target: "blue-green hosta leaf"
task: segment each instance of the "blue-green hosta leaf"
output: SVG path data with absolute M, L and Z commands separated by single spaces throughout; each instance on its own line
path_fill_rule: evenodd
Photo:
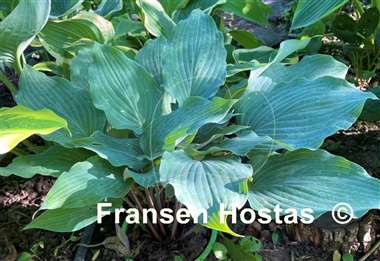
M 25 178 L 30 178 L 37 174 L 48 176 L 58 177 L 62 172 L 67 171 L 77 162 L 86 160 L 87 158 L 91 156 L 91 153 L 85 150 L 75 149 L 67 149 L 63 147 L 57 146 L 53 146 L 40 153 L 16 157 L 7 167 L 0 167 L 0 176 L 4 176 L 15 175 Z
M 124 172 L 124 178 L 131 178 L 139 185 L 146 188 L 151 187 L 152 187 L 160 182 L 159 174 L 159 170 L 156 168 L 152 168 L 152 169 L 145 173 L 137 173 L 127 169 Z
M 213 97 L 224 82 L 226 75 L 226 59 L 227 53 L 224 47 L 223 33 L 219 32 L 212 18 L 199 10 L 195 10 L 187 19 L 179 22 L 175 29 L 168 45 L 168 50 L 166 53 L 162 71 L 163 73 L 164 87 L 172 97 L 176 99 L 181 105 L 189 96 L 199 96 L 207 98 Z
M 60 129 L 68 127 L 66 120 L 60 117 L 51 111 L 46 109 L 35 111 L 19 105 L 11 108 L 0 108 L 0 154 L 5 154 L 17 146 L 17 144 L 35 134 L 46 135 L 54 132 Z M 67 131 L 65 130 L 61 132 Z
M 326 212 L 331 211 L 336 204 L 342 202 L 350 204 L 353 208 L 355 217 L 360 217 L 370 209 L 380 209 L 380 181 L 368 175 L 363 168 L 341 157 L 334 156 L 322 150 L 312 151 L 304 150 L 300 150 L 280 155 L 271 156 L 263 168 L 258 171 L 249 189 L 249 200 L 251 207 L 255 209 L 266 208 L 272 209 L 278 203 L 282 209 L 290 208 L 294 208 L 299 211 L 304 208 L 309 208 L 313 209 L 315 218 Z
M 344 80 L 330 77 L 323 77 L 312 81 L 299 79 L 286 83 L 279 83 L 271 89 L 264 92 L 260 91 L 247 93 L 239 102 L 236 107 L 237 112 L 241 114 L 238 118 L 238 124 L 251 126 L 254 131 L 260 136 L 268 136 L 276 140 L 287 144 L 294 148 L 306 148 L 315 149 L 319 147 L 325 138 L 333 134 L 339 130 L 349 128 L 356 120 L 360 114 L 364 104 L 367 99 L 376 99 L 376 96 L 370 93 L 362 92 Z
M 88 69 L 91 76 L 89 80 L 90 88 L 94 103 L 97 108 L 104 110 L 108 120 L 115 129 L 128 129 L 132 130 L 137 134 L 141 134 L 144 127 L 150 124 L 156 115 L 161 115 L 162 97 L 162 93 L 152 77 L 138 64 L 134 61 L 130 59 L 121 51 L 111 47 L 99 45 L 94 45 L 91 51 L 93 62 Z
M 236 137 L 232 138 L 227 138 L 219 144 L 212 144 L 207 147 L 205 153 L 212 153 L 220 151 L 228 151 L 234 153 L 235 155 L 246 156 L 250 151 L 254 150 L 263 150 L 268 151 L 269 154 L 278 148 L 278 146 L 274 140 L 267 136 L 259 136 L 252 131 L 245 131 L 240 135 Z
M 284 40 L 286 41 L 281 42 L 280 46 L 275 56 L 274 57 L 270 57 L 270 61 L 266 64 L 264 64 L 260 67 L 251 71 L 249 78 L 249 83 L 251 83 L 260 76 L 269 68 L 274 64 L 282 62 L 285 59 L 291 55 L 306 48 L 309 44 L 312 38 L 307 37 L 300 40 L 296 39 Z
M 51 7 L 50 18 L 54 19 L 67 15 L 71 13 L 80 7 L 84 0 L 51 0 Z
M 118 15 L 112 18 L 112 20 L 111 20 L 115 30 L 115 36 L 118 37 L 129 36 L 133 37 L 138 36 L 145 36 L 146 34 L 145 28 L 143 23 L 140 21 L 133 20 L 128 14 L 124 14 L 122 15 Z
M 349 1 L 347 0 L 326 0 L 322 1 L 318 0 L 299 0 L 297 6 L 294 16 L 293 15 L 292 28 L 293 30 L 311 25 L 335 11 Z
M 121 198 L 127 194 L 132 184 L 123 180 L 122 169 L 113 167 L 107 162 L 95 156 L 86 161 L 77 163 L 67 172 L 62 173 L 51 188 L 44 201 L 40 209 L 74 208 L 81 208 L 95 205 L 106 198 Z
M 44 213 L 40 215 L 23 229 L 42 229 L 57 232 L 70 232 L 77 231 L 84 228 L 93 223 L 97 221 L 97 207 L 84 207 L 82 208 L 69 208 L 71 209 L 64 208 L 54 209 L 45 211 Z
M 113 14 L 117 12 L 122 10 L 123 6 L 123 1 L 121 0 L 111 0 L 113 1 L 106 0 L 102 0 L 95 12 L 99 15 L 105 17 L 111 16 Z
M 201 161 L 194 160 L 188 156 L 182 151 L 177 151 L 173 152 L 165 152 L 162 159 L 160 169 L 160 181 L 164 184 L 169 184 L 174 187 L 176 198 L 187 207 L 195 218 L 202 213 L 202 210 L 207 210 L 209 218 L 219 213 L 221 203 L 223 203 L 226 210 L 229 210 L 243 207 L 247 200 L 247 195 L 241 192 L 241 183 L 251 177 L 252 173 L 252 169 L 250 165 L 242 164 L 238 158 L 231 157 L 229 158 L 213 158 Z M 208 227 L 219 230 L 221 228 L 209 223 Z
M 248 20 L 259 24 L 265 26 L 269 22 L 267 21 L 272 12 L 271 8 L 263 3 L 262 0 L 227 0 L 225 4 L 221 6 L 222 10 L 233 13 L 238 16 L 242 17 Z
M 42 229 L 57 232 L 72 232 L 77 231 L 88 226 L 93 223 L 97 220 L 97 208 L 95 203 L 94 205 L 78 208 L 65 208 L 51 209 L 47 210 L 36 218 L 23 229 Z M 112 207 L 107 210 L 113 212 L 115 208 L 120 208 L 122 205 L 122 201 L 119 199 L 111 199 L 106 202 L 112 203 Z
M 4 67 L 12 64 L 19 59 L 23 52 L 34 38 L 47 22 L 50 10 L 50 0 L 41 0 L 37 1 L 21 0 L 14 10 L 3 20 L 0 23 L 0 70 Z
M 256 48 L 250 49 L 237 49 L 233 51 L 233 56 L 234 60 L 238 63 L 251 62 L 255 60 L 261 63 L 269 63 L 276 55 L 278 51 L 277 50 L 270 47 L 265 46 L 261 46 Z
M 187 137 L 195 135 L 198 130 L 204 125 L 210 123 L 223 123 L 228 115 L 228 113 L 236 100 L 227 100 L 217 97 L 210 101 L 200 97 L 189 97 L 181 108 L 167 115 L 162 116 L 152 121 L 151 125 L 146 127 L 145 134 L 141 138 L 141 145 L 145 153 L 150 159 L 154 159 L 162 154 L 163 150 L 172 150 Z
M 163 81 L 162 77 L 163 73 L 163 63 L 166 58 L 165 56 L 165 52 L 167 48 L 167 41 L 164 37 L 160 37 L 153 40 L 151 39 L 146 42 L 143 48 L 140 49 L 136 56 L 136 61 L 140 63 L 153 77 L 158 84 L 161 85 Z M 168 52 L 171 50 L 167 50 Z
M 43 138 L 57 142 L 65 146 L 69 146 L 72 141 L 76 139 L 90 136 L 97 130 L 102 130 L 105 126 L 106 120 L 104 114 L 93 106 L 89 93 L 85 90 L 76 87 L 70 82 L 63 78 L 55 77 L 50 77 L 27 66 L 22 72 L 19 85 L 19 90 L 16 96 L 17 103 L 33 109 L 39 109 L 46 108 L 50 109 L 68 121 L 68 126 L 71 134 L 61 130 Z
M 100 132 L 96 132 L 88 138 L 85 138 L 75 141 L 75 145 L 92 151 L 98 154 L 101 158 L 105 159 L 110 162 L 113 166 L 118 167 L 123 166 L 127 166 L 134 169 L 140 169 L 147 165 L 148 161 L 143 158 L 143 153 L 139 145 L 138 139 L 126 138 L 118 138 L 110 136 Z
M 286 66 L 279 63 L 276 63 L 272 65 L 259 77 L 250 81 L 247 88 L 247 92 L 267 90 L 267 89 L 272 88 L 279 83 L 289 82 L 297 78 L 311 80 L 327 76 L 344 79 L 348 71 L 348 67 L 344 64 L 327 55 L 323 55 L 317 54 L 318 55 L 305 56 L 299 63 L 290 66 Z
M 196 138 L 195 136 L 193 143 L 202 144 L 206 145 L 211 142 L 217 139 L 222 138 L 227 135 L 231 135 L 236 134 L 244 130 L 246 130 L 250 128 L 249 126 L 231 125 L 228 126 L 216 124 L 208 124 L 204 126 L 198 131 Z
M 114 30 L 111 22 L 108 21 L 102 17 L 94 13 L 86 12 L 82 12 L 72 18 L 60 21 L 49 21 L 44 28 L 39 34 L 39 39 L 47 50 L 56 58 L 71 58 L 75 55 L 67 49 L 73 45 L 73 44 L 82 39 L 87 39 L 99 42 L 100 43 L 105 43 L 111 40 L 114 35 Z
M 175 24 L 165 11 L 164 9 L 158 0 L 138 0 L 137 3 L 140 7 L 144 13 L 144 20 L 145 26 L 150 33 L 155 36 L 158 37 L 162 35 L 166 37 L 170 37 L 173 31 Z

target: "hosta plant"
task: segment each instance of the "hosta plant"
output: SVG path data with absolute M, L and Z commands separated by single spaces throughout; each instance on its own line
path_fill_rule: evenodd
M 0 127 L 1 153 L 8 152 L 19 142 L 32 134 L 39 134 L 49 146 L 41 152 L 16 157 L 8 166 L 0 169 L 1 175 L 18 175 L 26 178 L 38 174 L 58 177 L 34 219 L 26 228 L 38 228 L 61 232 L 76 231 L 96 222 L 97 202 L 113 202 L 114 207 L 122 206 L 124 199 L 126 207 L 141 206 L 158 208 L 184 204 L 195 218 L 203 208 L 208 212 L 208 220 L 203 226 L 236 235 L 227 225 L 219 220 L 220 204 L 227 210 L 238 209 L 248 205 L 255 210 L 263 208 L 273 209 L 277 204 L 284 208 L 313 208 L 315 218 L 330 210 L 339 202 L 349 203 L 353 208 L 355 217 L 360 217 L 369 210 L 380 207 L 380 181 L 369 176 L 363 168 L 347 160 L 320 149 L 324 139 L 340 130 L 348 128 L 355 122 L 368 99 L 377 99 L 374 94 L 360 91 L 345 80 L 348 67 L 326 55 L 304 56 L 298 63 L 288 66 L 282 63 L 290 56 L 306 48 L 310 42 L 309 38 L 285 41 L 266 58 L 228 65 L 223 35 L 207 12 L 196 9 L 185 19 L 175 23 L 160 7 L 149 5 L 152 1 L 141 1 L 140 5 L 144 10 L 147 30 L 158 37 L 147 41 L 134 58 L 109 41 L 88 40 L 71 53 L 54 52 L 58 56 L 63 55 L 69 64 L 65 77 L 45 74 L 26 64 L 22 66 L 19 84 L 15 99 L 19 107 L 0 110 Z M 238 93 L 228 79 L 248 68 L 251 72 L 247 84 L 240 85 Z M 151 232 L 158 238 L 164 230 L 150 225 Z M 43 28 L 41 39 L 46 39 Z

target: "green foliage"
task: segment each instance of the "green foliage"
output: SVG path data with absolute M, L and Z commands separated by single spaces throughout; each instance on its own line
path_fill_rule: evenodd
M 21 71 L 20 59 L 24 51 L 37 34 L 44 26 L 48 18 L 50 10 L 50 0 L 31 1 L 27 0 L 21 0 L 14 10 L 3 20 L 0 23 L 0 69 L 2 70 L 6 67 L 14 65 L 16 62 L 16 67 Z
M 63 128 L 66 128 L 66 130 L 61 131 L 67 133 L 67 125 L 66 120 L 60 117 L 51 111 L 47 109 L 36 111 L 30 109 L 22 106 L 17 106 L 12 108 L 0 108 L 0 154 L 6 153 L 14 148 L 20 142 L 35 134 L 46 135 Z
M 261 25 L 267 25 L 267 20 L 271 13 L 271 8 L 266 5 L 260 0 L 226 0 L 226 3 L 221 6 L 224 11 L 231 12 L 246 19 L 250 21 L 255 22 Z
M 311 25 L 335 11 L 349 1 L 347 0 L 326 0 L 322 1 L 318 0 L 298 0 L 297 6 L 292 22 L 292 28 L 293 30 Z
M 236 31 L 230 32 L 234 40 L 247 49 L 235 49 L 212 17 L 214 9 L 229 11 L 260 24 L 266 24 L 270 9 L 259 0 L 245 1 L 170 1 L 138 0 L 137 5 L 129 1 L 99 2 L 94 12 L 86 12 L 82 1 L 63 1 L 52 5 L 51 20 L 45 24 L 49 15 L 49 1 L 41 1 L 37 4 L 23 0 L 0 25 L 0 55 L 7 64 L 15 62 L 36 34 L 39 38 L 33 44 L 44 57 L 34 68 L 29 65 L 23 66 L 15 98 L 18 107 L 0 109 L 0 138 L 3 154 L 31 135 L 37 134 L 47 141 L 45 150 L 32 155 L 21 155 L 0 171 L 5 176 L 13 174 L 26 178 L 38 174 L 58 177 L 40 209 L 45 211 L 25 228 L 40 228 L 59 232 L 76 231 L 96 221 L 96 203 L 115 201 L 117 207 L 130 191 L 140 195 L 142 190 L 149 195 L 152 186 L 174 191 L 175 200 L 187 207 L 195 218 L 204 208 L 210 217 L 205 227 L 239 236 L 219 220 L 220 204 L 224 204 L 226 210 L 241 208 L 248 202 L 253 209 L 265 207 L 272 209 L 277 205 L 299 209 L 312 207 L 315 217 L 328 212 L 339 202 L 347 202 L 353 206 L 357 218 L 370 209 L 378 209 L 380 181 L 371 177 L 358 165 L 319 149 L 325 139 L 340 130 L 349 128 L 358 118 L 365 104 L 379 101 L 375 94 L 360 91 L 345 80 L 348 67 L 327 55 L 304 55 L 320 37 L 284 40 L 277 49 L 265 47 L 251 35 Z M 346 1 L 302 1 L 298 2 L 292 29 L 312 25 L 341 6 Z M 234 260 L 262 260 L 257 252 L 262 246 L 256 239 L 247 237 L 238 244 L 226 238 L 214 246 L 214 253 L 222 260 L 228 255 Z M 351 29 L 366 38 L 374 36 L 375 10 L 370 8 Z M 18 18 L 28 11 L 28 26 Z M 336 28 L 344 29 L 336 18 Z M 13 31 L 5 36 L 4 29 Z
M 362 120 L 374 122 L 376 121 L 380 121 L 380 101 L 378 100 L 368 100 L 364 106 L 362 114 L 360 115 L 360 119 Z M 378 97 L 380 97 L 380 87 L 378 86 L 371 89 L 369 90 L 373 93 Z
M 71 13 L 80 7 L 80 5 L 85 1 L 83 0 L 51 0 L 51 8 L 50 17 L 54 19 L 67 15 Z

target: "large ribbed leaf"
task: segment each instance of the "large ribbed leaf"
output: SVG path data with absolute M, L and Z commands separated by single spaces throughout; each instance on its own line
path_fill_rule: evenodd
M 279 147 L 274 140 L 267 136 L 259 136 L 255 133 L 251 131 L 245 131 L 236 137 L 232 138 L 225 138 L 222 142 L 218 143 L 214 143 L 209 145 L 202 151 L 198 152 L 198 155 L 206 155 L 212 153 L 223 151 L 227 151 L 231 152 L 236 155 L 245 156 L 251 151 L 255 149 L 255 151 L 263 150 L 263 149 L 269 153 L 274 151 Z
M 63 147 L 57 146 L 53 146 L 40 153 L 16 157 L 7 167 L 0 167 L 0 176 L 4 176 L 15 175 L 25 178 L 30 178 L 37 174 L 49 176 L 58 177 L 62 172 L 67 171 L 77 162 L 86 160 L 87 158 L 91 156 L 91 152 L 87 152 L 86 150 L 74 149 L 67 149 Z
M 242 17 L 248 20 L 259 24 L 264 26 L 268 23 L 268 19 L 271 14 L 271 8 L 263 3 L 262 0 L 226 0 L 226 3 L 220 7 L 225 11 L 233 13 L 238 16 Z
M 305 38 L 300 40 L 296 39 L 284 40 L 286 41 L 281 42 L 280 46 L 278 50 L 275 54 L 271 52 L 268 53 L 268 49 L 264 50 L 265 52 L 264 53 L 266 57 L 269 53 L 274 55 L 269 55 L 269 57 L 265 58 L 270 60 L 268 61 L 263 64 L 257 68 L 251 71 L 249 78 L 249 83 L 251 84 L 269 68 L 274 64 L 280 63 L 281 62 L 289 56 L 297 52 L 302 50 L 308 46 L 310 42 L 311 38 Z M 261 53 L 262 55 L 262 52 L 258 52 Z
M 47 21 L 50 10 L 50 0 L 41 0 L 35 1 L 25 0 L 21 0 L 14 10 L 2 21 L 0 23 L 0 69 L 5 66 L 8 66 L 18 60 L 23 52 L 36 35 L 44 26 Z
M 341 202 L 350 204 L 354 211 L 355 217 L 360 217 L 370 209 L 380 209 L 380 181 L 369 176 L 363 168 L 341 157 L 334 156 L 322 150 L 313 151 L 303 150 L 270 157 L 268 161 L 263 168 L 258 171 L 249 189 L 249 202 L 254 209 L 268 208 L 273 209 L 276 204 L 279 204 L 282 209 L 290 208 L 294 208 L 299 211 L 304 208 L 311 208 L 314 212 L 316 218 L 325 212 L 330 211 L 336 204 Z
M 85 138 L 75 141 L 75 145 L 92 151 L 98 154 L 102 158 L 107 160 L 114 166 L 118 167 L 123 166 L 127 166 L 134 169 L 140 169 L 147 165 L 148 161 L 143 159 L 143 153 L 139 145 L 138 139 L 126 138 L 118 138 L 107 135 L 100 132 L 95 132 L 91 137 Z
M 74 208 L 93 206 L 100 202 L 106 198 L 121 198 L 127 194 L 130 188 L 132 183 L 124 181 L 122 175 L 122 169 L 113 167 L 107 162 L 97 157 L 92 157 L 86 161 L 77 163 L 67 172 L 60 175 L 50 190 L 43 203 L 41 209 Z
M 210 220 L 206 226 L 215 229 L 227 232 L 232 232 L 227 228 L 223 229 L 212 221 L 219 220 L 220 205 L 222 202 L 227 210 L 243 207 L 247 200 L 247 195 L 241 192 L 241 183 L 249 178 L 252 174 L 252 169 L 250 165 L 242 164 L 238 158 L 212 158 L 201 161 L 195 160 L 186 155 L 183 151 L 176 151 L 174 152 L 165 152 L 162 159 L 160 169 L 160 181 L 165 184 L 170 184 L 174 187 L 176 198 L 188 208 L 194 217 L 200 215 L 203 210 L 207 210 L 209 218 L 217 216 L 217 218 Z
M 279 63 L 272 64 L 262 75 L 255 79 L 251 79 L 247 88 L 247 92 L 254 91 L 262 91 L 273 87 L 277 84 L 291 81 L 298 78 L 302 79 L 313 80 L 326 76 L 329 76 L 337 78 L 345 79 L 348 69 L 346 65 L 335 60 L 332 56 L 316 54 L 318 55 L 305 56 L 299 63 L 290 66 L 286 66 Z
M 66 120 L 60 117 L 51 111 L 46 109 L 35 111 L 29 109 L 22 106 L 18 106 L 11 108 L 0 108 L 0 154 L 6 153 L 14 148 L 20 142 L 35 134 L 46 135 L 56 131 L 62 128 L 67 128 L 67 124 Z M 61 132 L 67 131 L 65 130 Z
M 60 21 L 49 21 L 44 28 L 39 34 L 39 38 L 44 46 L 54 57 L 58 58 L 62 57 L 67 58 L 72 58 L 73 54 L 66 49 L 72 45 L 77 41 L 81 39 L 88 39 L 103 43 L 107 42 L 112 39 L 114 32 L 112 24 L 102 17 L 94 13 L 83 12 L 73 17 L 73 18 Z
M 123 8 L 123 1 L 121 0 L 111 0 L 113 1 L 106 0 L 102 0 L 95 12 L 99 15 L 106 17 L 106 16 L 110 16 L 115 13 L 122 10 Z
M 172 34 L 175 24 L 165 11 L 159 1 L 155 0 L 138 0 L 137 3 L 140 7 L 144 13 L 144 20 L 145 26 L 149 32 L 153 35 L 157 37 L 162 35 L 168 38 Z
M 268 136 L 274 139 L 285 143 L 295 148 L 306 148 L 315 149 L 319 147 L 325 138 L 339 130 L 349 128 L 358 118 L 367 99 L 376 99 L 376 96 L 371 93 L 362 92 L 344 80 L 330 77 L 323 77 L 313 81 L 299 79 L 286 83 L 280 83 L 276 85 L 271 89 L 265 92 L 261 91 L 247 93 L 239 102 L 236 107 L 238 112 L 242 114 L 238 118 L 238 123 L 242 125 L 250 125 L 255 132 L 261 136 Z
M 71 141 L 78 138 L 87 137 L 97 130 L 102 130 L 105 126 L 106 120 L 104 114 L 93 106 L 89 93 L 85 90 L 73 86 L 71 82 L 59 77 L 49 77 L 42 73 L 34 70 L 30 67 L 26 67 L 22 72 L 19 85 L 19 91 L 16 96 L 16 102 L 33 109 L 39 109 L 46 108 L 50 109 L 67 120 L 68 122 L 71 135 L 62 130 L 46 137 L 48 140 L 52 140 L 64 145 L 69 146 Z
M 79 8 L 84 1 L 85 0 L 51 0 L 51 7 L 50 18 L 59 18 L 59 17 L 67 15 Z
M 42 229 L 57 232 L 71 232 L 79 230 L 88 226 L 93 223 L 97 220 L 97 209 L 96 204 L 90 206 L 81 208 L 63 208 L 47 210 L 36 218 L 23 229 Z M 117 199 L 111 199 L 106 201 L 112 204 L 112 208 L 104 209 L 113 212 L 115 208 L 120 208 L 122 204 L 121 200 Z
M 326 0 L 322 1 L 318 0 L 299 0 L 297 6 L 295 13 L 293 17 L 292 25 L 292 29 L 296 29 L 304 27 L 311 25 L 335 11 L 340 7 L 344 5 L 349 0 Z
M 215 95 L 219 88 L 224 82 L 226 74 L 226 57 L 227 53 L 224 47 L 223 33 L 219 32 L 212 18 L 199 10 L 194 10 L 188 19 L 179 22 L 174 31 L 169 43 L 168 51 L 166 52 L 163 70 L 164 87 L 169 93 L 173 97 L 182 105 L 189 96 L 199 96 L 209 98 Z
M 105 111 L 107 118 L 113 127 L 119 129 L 132 129 L 136 134 L 141 134 L 144 126 L 149 125 L 153 118 L 161 113 L 162 94 L 152 77 L 138 64 L 134 61 L 130 59 L 121 51 L 107 46 L 95 45 L 91 51 L 93 62 L 88 69 L 91 76 L 89 80 L 91 93 L 96 107 Z
M 159 85 L 162 84 L 163 79 L 162 78 L 163 73 L 162 71 L 163 67 L 163 63 L 166 58 L 165 55 L 165 51 L 168 47 L 167 46 L 167 41 L 164 37 L 160 37 L 153 40 L 151 39 L 146 42 L 143 48 L 141 48 L 136 56 L 136 60 L 150 73 Z
M 164 149 L 167 150 L 172 150 L 182 141 L 187 137 L 194 135 L 204 125 L 210 123 L 223 123 L 228 115 L 228 112 L 236 101 L 237 100 L 227 100 L 220 98 L 215 98 L 210 101 L 200 97 L 189 97 L 181 108 L 167 115 L 158 118 L 152 121 L 151 125 L 147 126 L 145 130 L 145 134 L 141 138 L 141 145 L 146 155 L 153 159 L 161 155 Z
M 127 178 L 131 178 L 139 185 L 146 188 L 151 187 L 159 183 L 160 179 L 159 178 L 159 171 L 157 168 L 153 167 L 152 169 L 147 172 L 143 173 L 137 173 L 127 169 L 124 172 L 124 177 Z
M 86 207 L 82 208 L 77 208 L 65 209 L 65 208 L 49 210 L 40 215 L 23 229 L 40 229 L 52 231 L 57 232 L 70 232 L 77 231 L 88 226 L 93 223 L 97 220 L 97 207 Z

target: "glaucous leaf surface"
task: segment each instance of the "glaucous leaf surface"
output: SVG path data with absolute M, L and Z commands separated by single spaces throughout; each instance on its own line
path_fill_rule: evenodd
M 11 164 L 6 167 L 0 167 L 0 176 L 16 175 L 20 177 L 27 178 L 31 178 L 36 174 L 48 176 L 58 177 L 62 173 L 69 170 L 73 165 L 79 161 L 83 161 L 90 157 L 91 153 L 85 150 L 77 149 L 68 149 L 57 145 L 50 147 L 41 153 L 19 156 L 13 160 Z
M 90 55 L 92 56 L 93 62 L 89 66 L 89 75 L 92 75 L 89 79 L 90 90 L 95 106 L 104 111 L 112 127 L 118 129 L 128 129 L 132 130 L 137 134 L 141 134 L 145 126 L 150 125 L 155 116 L 161 114 L 162 100 L 162 93 L 151 75 L 142 67 L 137 63 L 129 58 L 121 51 L 111 47 L 97 44 L 92 47 Z
M 154 36 L 158 37 L 162 35 L 166 37 L 170 37 L 175 26 L 175 24 L 165 11 L 164 9 L 158 0 L 138 0 L 137 3 L 144 12 L 144 23 L 147 30 Z
M 273 64 L 260 76 L 250 81 L 247 88 L 247 92 L 256 91 L 264 91 L 274 87 L 277 83 L 283 83 L 292 81 L 295 79 L 299 79 L 314 80 L 322 77 L 329 76 L 342 79 L 345 79 L 348 69 L 346 65 L 336 60 L 332 56 L 317 54 L 316 55 L 304 56 L 301 61 L 293 65 L 288 66 L 278 63 Z
M 121 11 L 123 8 L 123 1 L 121 0 L 111 0 L 113 1 L 106 0 L 102 0 L 100 4 L 98 6 L 95 12 L 99 15 L 105 17 L 111 16 L 115 13 Z
M 264 150 L 270 153 L 276 150 L 278 146 L 274 140 L 267 136 L 259 136 L 252 131 L 245 131 L 236 137 L 230 138 L 226 138 L 219 143 L 213 143 L 206 147 L 203 151 L 198 153 L 208 154 L 223 151 L 227 151 L 231 152 L 235 155 L 243 156 L 247 156 L 250 151 L 254 150 L 258 151 L 259 150 Z
M 35 111 L 22 106 L 18 106 L 10 108 L 0 108 L 0 154 L 4 154 L 12 150 L 19 143 L 31 136 L 35 134 L 42 135 L 46 135 L 54 132 L 65 127 L 67 129 L 62 131 L 62 133 L 67 131 L 68 126 L 66 120 L 60 117 L 52 111 L 46 109 Z
M 339 130 L 349 128 L 358 118 L 367 99 L 376 99 L 376 95 L 360 91 L 343 79 L 328 77 L 323 77 L 312 81 L 308 80 L 300 79 L 278 84 L 268 91 L 256 91 L 248 93 L 241 98 L 236 106 L 236 111 L 241 114 L 238 117 L 238 124 L 251 126 L 253 130 L 260 136 L 268 136 L 275 140 L 288 144 L 294 149 L 303 148 L 316 149 L 321 145 L 324 139 Z
M 133 171 L 126 169 L 124 172 L 124 178 L 131 178 L 135 181 L 134 182 L 141 186 L 146 188 L 151 187 L 155 186 L 153 185 L 159 184 L 160 179 L 159 176 L 159 170 L 155 167 L 152 168 L 152 169 L 147 172 L 141 173 L 137 173 Z
M 19 60 L 23 52 L 34 38 L 47 22 L 50 10 L 50 0 L 41 0 L 37 1 L 21 0 L 14 10 L 3 20 L 0 23 L 0 69 L 2 69 L 6 66 L 9 66 L 18 60 Z
M 58 21 L 49 21 L 39 34 L 39 39 L 48 52 L 56 58 L 71 58 L 75 55 L 67 49 L 81 39 L 87 39 L 99 42 L 100 43 L 105 43 L 111 40 L 114 35 L 114 30 L 111 22 L 108 21 L 104 18 L 94 13 L 87 12 L 83 12 L 71 18 Z
M 60 175 L 47 195 L 40 209 L 74 208 L 79 208 L 91 206 L 94 206 L 106 198 L 121 198 L 127 194 L 132 184 L 131 182 L 124 182 L 122 174 L 122 169 L 113 167 L 107 162 L 95 156 L 83 162 L 76 163 L 68 172 L 65 172 Z
M 265 63 L 251 71 L 248 82 L 250 83 L 252 82 L 261 75 L 269 68 L 274 64 L 282 62 L 285 59 L 291 55 L 306 48 L 309 44 L 311 40 L 312 39 L 307 37 L 300 40 L 296 39 L 294 39 L 286 40 L 280 43 L 280 46 L 275 55 L 276 56 L 270 56 L 269 59 L 270 59 L 268 63 Z
M 95 203 L 94 205 L 80 208 L 66 208 L 50 209 L 45 211 L 23 229 L 42 229 L 57 232 L 74 232 L 86 227 L 92 223 L 96 222 L 97 218 L 97 208 Z M 113 208 L 109 208 L 109 211 L 113 212 L 115 208 L 119 208 L 122 204 L 120 199 L 111 199 L 106 202 L 112 203 Z
M 162 154 L 164 150 L 173 150 L 181 141 L 190 136 L 194 136 L 199 129 L 204 125 L 210 123 L 223 123 L 228 115 L 228 113 L 236 100 L 227 100 L 217 97 L 210 101 L 200 97 L 189 97 L 182 107 L 167 115 L 161 116 L 152 121 L 150 125 L 146 127 L 144 134 L 140 139 L 140 143 L 146 155 L 151 159 L 158 157 Z
M 199 10 L 194 10 L 188 18 L 179 22 L 175 28 L 173 34 L 168 43 L 167 52 L 165 52 L 165 60 L 162 71 L 163 75 L 163 85 L 166 91 L 182 105 L 187 98 L 191 96 L 200 96 L 206 98 L 214 97 L 220 86 L 224 84 L 226 73 L 226 59 L 227 53 L 224 47 L 223 33 L 219 32 L 212 18 Z
M 335 11 L 349 1 L 347 0 L 326 0 L 322 1 L 318 0 L 299 0 L 297 6 L 292 22 L 292 28 L 293 30 L 311 25 Z
M 215 216 L 219 219 L 220 204 L 223 203 L 226 210 L 229 210 L 243 207 L 247 200 L 247 195 L 241 192 L 241 183 L 251 177 L 253 171 L 250 165 L 242 164 L 239 158 L 231 157 L 227 158 L 212 158 L 200 161 L 192 159 L 180 150 L 173 152 L 165 152 L 162 159 L 160 169 L 160 181 L 164 184 L 169 184 L 174 187 L 176 198 L 187 207 L 194 217 L 199 216 L 203 210 L 207 210 L 208 216 L 211 217 Z M 221 229 L 214 223 L 210 222 L 206 225 L 213 229 Z
M 91 207 L 75 208 L 63 208 L 48 210 L 43 213 L 36 218 L 23 229 L 42 229 L 57 232 L 70 232 L 77 231 L 88 226 L 93 223 L 97 221 L 97 210 L 95 205 Z
M 80 7 L 84 0 L 51 0 L 51 7 L 50 18 L 54 19 L 67 15 L 71 13 Z M 113 2 L 114 0 L 110 1 Z
M 139 145 L 138 139 L 134 138 L 118 138 L 110 136 L 101 132 L 96 132 L 88 138 L 85 138 L 75 141 L 75 145 L 92 151 L 98 154 L 102 158 L 110 162 L 115 167 L 127 166 L 134 169 L 140 169 L 147 165 L 148 161 L 144 157 L 143 153 Z
M 16 96 L 17 103 L 33 109 L 37 109 L 48 108 L 67 120 L 70 134 L 62 130 L 43 138 L 54 141 L 64 146 L 71 146 L 72 141 L 79 138 L 88 137 L 98 130 L 103 130 L 106 123 L 106 119 L 103 113 L 95 108 L 87 91 L 76 87 L 66 79 L 58 77 L 50 77 L 27 66 L 22 72 L 19 84 L 19 90 Z
M 143 47 L 139 51 L 136 56 L 136 61 L 140 63 L 144 68 L 146 70 L 153 76 L 158 85 L 161 85 L 163 81 L 163 64 L 166 59 L 166 55 L 167 43 L 168 45 L 166 38 L 162 37 L 158 37 L 160 38 L 152 39 L 148 40 Z
M 251 206 L 255 209 L 266 208 L 273 209 L 277 203 L 284 209 L 289 208 L 296 208 L 299 214 L 302 208 L 309 208 L 313 209 L 315 218 L 331 210 L 335 205 L 342 202 L 350 204 L 353 208 L 355 217 L 359 217 L 366 213 L 369 209 L 376 209 L 380 208 L 380 181 L 368 175 L 363 168 L 341 157 L 335 156 L 321 150 L 312 151 L 306 150 L 297 150 L 299 151 L 289 152 L 283 155 L 275 155 L 269 158 L 267 163 L 254 176 L 249 188 L 249 201 Z

